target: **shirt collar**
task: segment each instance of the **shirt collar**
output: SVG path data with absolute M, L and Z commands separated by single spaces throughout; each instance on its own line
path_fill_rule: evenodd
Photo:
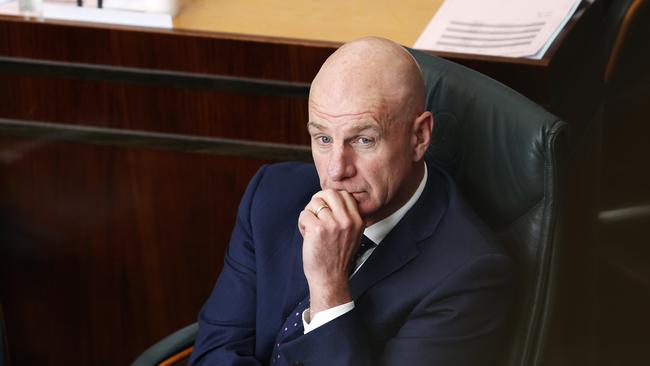
M 408 201 L 401 207 L 389 216 L 370 226 L 364 230 L 364 235 L 366 236 L 378 245 L 398 223 L 408 211 L 417 201 L 421 195 L 425 187 L 428 176 L 428 170 L 425 162 L 425 167 L 423 177 L 417 189 Z

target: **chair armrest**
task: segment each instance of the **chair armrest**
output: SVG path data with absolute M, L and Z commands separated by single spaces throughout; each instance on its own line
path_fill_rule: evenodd
M 187 350 L 193 345 L 198 329 L 198 324 L 194 323 L 175 332 L 156 343 L 141 354 L 130 366 L 156 366 L 176 355 Z M 186 355 L 190 355 L 188 351 Z

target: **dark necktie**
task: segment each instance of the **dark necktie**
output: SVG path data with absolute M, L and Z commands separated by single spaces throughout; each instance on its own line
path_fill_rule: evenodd
M 360 240 L 359 248 L 350 266 L 350 275 L 352 275 L 357 267 L 359 259 L 369 250 L 377 246 L 377 244 L 363 234 Z
M 302 314 L 309 306 L 309 298 L 307 293 L 307 297 L 298 303 L 294 309 L 289 314 L 276 337 L 273 349 L 271 360 L 271 365 L 286 365 L 286 361 L 282 359 L 279 350 L 280 345 L 302 334 L 304 331 L 302 320 Z

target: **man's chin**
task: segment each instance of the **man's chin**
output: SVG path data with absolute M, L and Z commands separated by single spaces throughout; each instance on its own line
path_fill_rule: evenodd
M 373 219 L 372 218 L 376 215 L 377 211 L 376 207 L 373 207 L 369 201 L 365 200 L 366 201 L 358 202 L 358 211 L 363 220 L 372 223 Z

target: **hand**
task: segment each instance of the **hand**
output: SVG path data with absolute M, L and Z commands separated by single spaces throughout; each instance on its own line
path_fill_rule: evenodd
M 351 194 L 345 191 L 337 191 L 329 189 L 315 194 L 300 215 L 298 223 L 300 231 L 303 237 L 303 269 L 309 285 L 310 295 L 310 311 L 312 315 L 320 311 L 351 301 L 348 284 L 348 279 L 351 262 L 357 250 L 359 241 L 366 224 L 359 214 L 357 204 Z M 327 207 L 320 209 L 323 205 Z

